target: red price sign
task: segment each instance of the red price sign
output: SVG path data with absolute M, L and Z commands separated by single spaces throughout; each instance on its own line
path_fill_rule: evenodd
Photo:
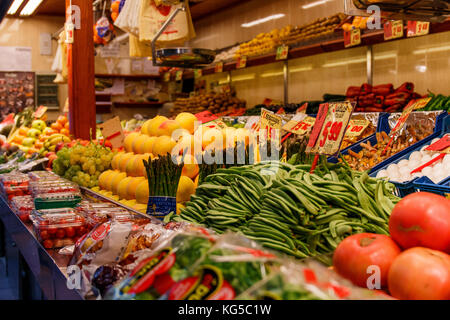
M 215 73 L 219 73 L 223 72 L 223 68 L 224 64 L 221 60 L 221 62 L 218 62 L 215 66 Z
M 304 135 L 310 132 L 315 123 L 316 119 L 312 117 L 306 116 L 306 114 L 302 114 L 300 113 L 295 116 L 287 123 L 283 126 L 283 130 L 299 135 Z
M 296 113 L 305 113 L 305 115 L 308 107 L 308 103 L 307 102 L 305 103 L 300 107 L 296 110 Z
M 239 57 L 236 64 L 236 68 L 238 69 L 245 68 L 247 63 L 247 56 L 243 56 Z
M 49 109 L 45 106 L 39 106 L 39 108 L 35 111 L 34 116 L 36 119 L 40 119 L 46 112 Z
M 346 48 L 356 46 L 361 44 L 361 34 L 360 29 L 353 29 L 349 31 L 344 31 L 344 44 Z
M 369 125 L 371 121 L 364 119 L 351 119 L 349 125 L 345 134 L 345 136 L 350 137 L 359 137 L 365 130 Z
M 195 115 L 197 118 L 201 123 L 205 123 L 218 119 L 218 117 L 213 114 L 209 111 L 204 111 L 196 114 Z
M 384 40 L 389 40 L 393 39 L 402 38 L 403 36 L 403 29 L 404 31 L 403 25 L 403 21 L 401 20 L 397 20 L 395 21 L 387 21 L 384 25 Z
M 450 154 L 450 135 L 446 134 L 448 135 L 446 135 L 438 141 L 432 144 L 428 147 L 425 149 L 428 151 Z
M 430 30 L 430 23 L 428 22 L 414 21 L 408 21 L 407 30 L 407 37 L 412 37 L 421 36 L 429 34 Z
M 427 98 L 424 98 L 416 100 L 412 100 L 404 109 L 402 114 L 394 127 L 391 131 L 391 136 L 394 136 L 397 132 L 401 130 L 405 124 L 411 113 L 415 110 L 423 108 L 428 104 L 431 99 L 431 97 Z
M 306 152 L 332 156 L 338 153 L 345 133 L 346 131 L 355 105 L 347 101 L 346 102 L 332 103 L 322 105 L 315 123 Z
M 277 47 L 276 60 L 284 60 L 288 58 L 289 47 L 285 45 L 284 45 Z
M 262 129 L 266 129 L 267 131 L 267 139 L 270 139 L 275 136 L 275 130 L 281 130 L 282 128 L 282 117 L 270 111 L 263 108 L 261 109 L 260 128 Z M 278 136 L 280 139 L 280 134 Z

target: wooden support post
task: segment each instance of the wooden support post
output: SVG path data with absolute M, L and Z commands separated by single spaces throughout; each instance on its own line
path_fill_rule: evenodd
M 75 28 L 74 35 L 74 44 L 68 44 L 68 83 L 69 113 L 70 131 L 76 138 L 89 139 L 90 135 L 90 128 L 95 139 L 96 117 L 95 88 L 94 43 L 93 42 L 93 10 L 92 1 L 80 0 L 66 0 L 66 19 L 69 19 L 72 9 L 72 15 L 80 15 L 74 19 L 80 19 L 80 29 Z M 70 8 L 70 2 L 75 9 Z

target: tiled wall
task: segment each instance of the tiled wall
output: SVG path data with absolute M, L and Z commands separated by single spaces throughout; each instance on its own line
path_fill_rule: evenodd
M 197 39 L 192 43 L 196 46 L 211 48 L 221 48 L 250 39 L 259 33 L 282 27 L 288 24 L 298 25 L 309 22 L 320 17 L 328 16 L 338 12 L 343 12 L 343 1 L 332 1 L 305 10 L 300 7 L 314 0 L 254 0 L 203 19 L 196 23 Z M 396 87 L 406 81 L 415 83 L 418 93 L 425 94 L 428 90 L 450 95 L 449 81 L 450 77 L 450 32 L 427 36 L 383 43 L 373 47 L 374 59 L 373 79 L 374 84 L 393 83 Z M 289 61 L 290 76 L 289 81 L 289 102 L 297 103 L 306 100 L 321 100 L 324 93 L 344 94 L 348 86 L 361 84 L 367 81 L 366 46 L 302 58 Z M 266 98 L 283 100 L 283 66 L 281 62 L 269 65 L 249 68 L 232 72 L 232 79 L 238 79 L 233 83 L 240 98 L 246 99 L 249 107 L 259 104 Z M 240 24 L 283 12 L 286 17 L 249 28 L 242 28 Z M 226 79 L 226 74 L 206 76 L 208 82 Z

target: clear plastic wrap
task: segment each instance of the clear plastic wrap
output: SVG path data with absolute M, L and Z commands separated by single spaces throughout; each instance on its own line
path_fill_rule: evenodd
M 25 195 L 27 196 L 17 196 L 12 198 L 10 204 L 11 208 L 14 212 L 20 219 L 20 220 L 24 222 L 28 222 L 29 220 L 30 215 L 32 212 L 34 208 L 34 204 L 33 199 L 30 195 Z
M 29 187 L 31 195 L 35 198 L 39 198 L 44 195 L 59 193 L 71 194 L 81 196 L 81 194 L 78 185 L 69 181 L 60 179 L 62 180 L 47 180 L 41 181 L 39 180 L 30 182 Z
M 3 197 L 9 201 L 13 198 L 17 196 L 22 196 L 30 194 L 29 189 L 29 177 L 25 174 L 20 173 L 16 172 L 10 172 L 12 173 L 0 174 L 0 191 Z
M 356 135 L 352 135 L 347 132 L 344 138 L 341 146 L 341 150 L 342 150 L 361 140 L 362 140 L 375 133 L 377 129 L 378 124 L 380 115 L 380 113 L 354 113 L 351 118 L 350 122 L 362 120 L 360 125 L 363 126 L 364 119 L 369 121 L 368 126 L 364 130 L 360 132 Z

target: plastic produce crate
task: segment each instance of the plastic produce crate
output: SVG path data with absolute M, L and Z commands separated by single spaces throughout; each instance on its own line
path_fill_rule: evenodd
M 437 194 L 442 196 L 449 197 L 450 195 L 450 177 L 443 181 L 438 184 L 434 184 L 429 178 L 424 176 L 419 178 L 414 181 L 415 192 L 428 192 Z

